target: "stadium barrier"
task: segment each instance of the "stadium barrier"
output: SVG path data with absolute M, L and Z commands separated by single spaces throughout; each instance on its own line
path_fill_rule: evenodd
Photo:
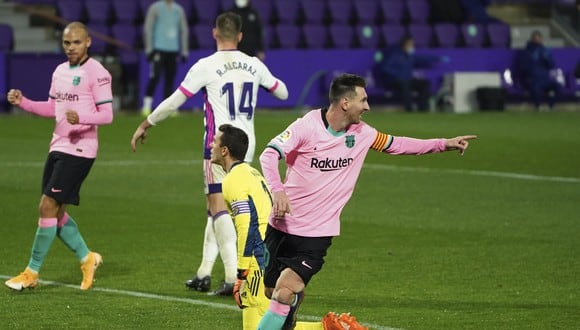
M 374 69 L 376 51 L 359 49 L 343 50 L 304 50 L 269 50 L 265 61 L 272 73 L 284 80 L 290 92 L 289 99 L 281 102 L 260 89 L 258 105 L 262 108 L 292 108 L 297 106 L 314 107 L 326 105 L 329 80 L 326 76 L 338 71 L 352 72 L 365 76 L 369 82 L 369 90 L 373 89 L 377 94 L 382 92 L 377 86 Z M 65 60 L 64 54 L 40 54 L 0 53 L 0 106 L 5 99 L 8 88 L 20 88 L 30 98 L 40 100 L 46 99 L 52 72 L 56 66 Z M 448 57 L 448 61 L 443 61 L 428 69 L 417 70 L 417 74 L 431 80 L 433 92 L 437 91 L 445 74 L 455 72 L 502 72 L 513 67 L 516 51 L 511 49 L 423 49 L 417 51 L 421 53 Z M 571 74 L 579 58 L 577 49 L 573 48 L 552 49 L 556 65 L 564 72 L 566 80 L 563 97 L 576 102 L 576 94 L 580 89 Z M 196 59 L 212 54 L 212 50 L 191 51 L 188 63 L 180 63 L 175 84 L 176 88 Z M 148 75 L 148 64 L 144 56 L 140 54 L 138 75 L 134 78 L 139 86 L 139 100 L 142 99 Z M 195 96 L 185 103 L 183 109 L 200 108 L 203 102 L 201 96 Z M 156 104 L 162 101 L 160 89 L 160 84 L 154 99 Z M 511 100 L 508 90 L 508 101 Z M 4 106 L 4 112 L 9 107 Z

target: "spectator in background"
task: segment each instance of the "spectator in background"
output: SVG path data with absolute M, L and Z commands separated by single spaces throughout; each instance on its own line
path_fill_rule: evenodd
M 151 113 L 154 92 L 161 76 L 164 75 L 164 98 L 168 97 L 172 94 L 174 81 L 177 70 L 177 60 L 181 56 L 182 61 L 186 61 L 188 57 L 188 25 L 185 13 L 181 5 L 172 0 L 160 0 L 151 4 L 147 11 L 144 26 L 144 37 L 145 53 L 150 64 L 149 72 L 149 78 L 146 89 L 141 112 L 145 117 Z
M 234 0 L 234 6 L 229 10 L 241 16 L 242 20 L 242 39 L 238 46 L 238 49 L 249 56 L 255 56 L 263 61 L 265 57 L 263 37 L 263 32 L 262 23 L 258 11 L 251 6 L 251 0 Z
M 393 88 L 397 94 L 401 97 L 406 111 L 412 111 L 412 92 L 417 92 L 417 109 L 420 111 L 427 111 L 429 107 L 429 101 L 431 89 L 430 81 L 426 79 L 416 78 L 413 75 L 413 69 L 420 67 L 428 67 L 441 60 L 438 56 L 420 55 L 415 54 L 413 37 L 407 36 L 402 39 L 399 45 L 393 47 L 385 51 L 380 66 L 379 70 L 382 74 L 382 81 L 389 87 Z
M 560 92 L 560 85 L 551 75 L 551 70 L 554 69 L 554 61 L 550 50 L 543 45 L 543 41 L 542 34 L 538 31 L 534 31 L 526 46 L 519 64 L 523 79 L 524 87 L 529 91 L 535 106 L 536 110 L 539 110 L 540 104 L 544 96 L 548 93 L 548 104 L 551 110 Z

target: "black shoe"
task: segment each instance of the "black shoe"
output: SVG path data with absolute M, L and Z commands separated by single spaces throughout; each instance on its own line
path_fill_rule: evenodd
M 232 296 L 233 294 L 233 283 L 227 283 L 224 281 L 223 281 L 219 288 L 213 292 L 209 293 L 208 294 L 208 295 L 221 296 Z
M 210 290 L 211 284 L 211 278 L 210 276 L 206 276 L 201 279 L 196 276 L 195 276 L 191 279 L 186 281 L 185 284 L 187 288 L 197 291 L 203 292 L 207 292 Z
M 297 311 L 301 304 L 304 299 L 304 291 L 301 292 L 297 294 L 297 299 L 295 304 L 291 306 L 289 313 L 286 318 L 285 322 L 282 328 L 284 330 L 290 330 L 295 328 L 297 320 Z

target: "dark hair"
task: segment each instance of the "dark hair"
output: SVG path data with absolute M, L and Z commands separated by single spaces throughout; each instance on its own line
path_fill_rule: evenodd
M 232 158 L 243 161 L 245 158 L 248 149 L 249 141 L 247 134 L 242 130 L 229 124 L 224 124 L 219 127 L 219 131 L 222 132 L 220 146 L 227 147 Z
M 233 12 L 226 12 L 219 15 L 216 20 L 216 27 L 218 36 L 222 39 L 227 40 L 235 40 L 241 31 L 242 27 L 242 21 L 241 16 Z
M 347 94 L 356 94 L 356 86 L 361 87 L 365 89 L 366 85 L 365 79 L 360 76 L 352 74 L 344 73 L 334 78 L 331 84 L 329 94 L 329 100 L 331 104 L 336 103 L 343 97 Z

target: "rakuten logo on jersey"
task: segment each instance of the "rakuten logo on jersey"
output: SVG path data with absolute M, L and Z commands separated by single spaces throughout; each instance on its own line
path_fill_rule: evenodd
M 66 101 L 69 102 L 78 102 L 79 100 L 79 95 L 71 93 L 66 92 L 62 92 L 58 91 L 55 95 L 55 100 L 58 102 Z
M 326 158 L 324 159 L 312 158 L 310 167 L 319 169 L 322 172 L 334 171 L 342 169 L 347 167 L 351 165 L 354 159 L 352 158 L 342 158 L 334 159 Z

